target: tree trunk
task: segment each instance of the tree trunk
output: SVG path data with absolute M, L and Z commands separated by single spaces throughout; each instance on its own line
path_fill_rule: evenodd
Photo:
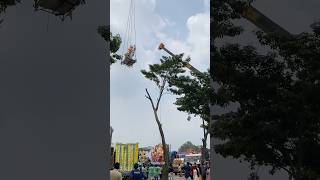
M 158 126 L 161 137 L 163 150 L 164 152 L 164 157 L 165 163 L 162 169 L 162 180 L 168 180 L 169 161 L 168 151 L 167 146 L 165 139 L 164 133 L 163 132 L 162 125 L 158 117 L 157 112 L 155 109 L 153 109 L 155 118 Z
M 203 130 L 203 134 L 204 136 L 202 140 L 202 145 L 201 160 L 201 164 L 203 164 L 206 160 L 206 155 L 207 153 L 206 154 L 207 150 L 206 152 L 207 146 L 207 141 L 206 143 L 207 139 L 207 135 L 208 135 L 206 132 L 205 126 L 205 122 L 203 118 L 202 120 Z
M 213 160 L 213 156 L 215 152 L 214 149 L 214 137 L 212 132 L 211 131 L 213 123 L 213 117 L 214 113 L 213 112 L 213 108 L 211 98 L 210 100 L 209 107 L 210 111 L 210 115 L 209 120 L 208 127 L 210 134 L 209 133 L 210 137 L 210 180 L 214 180 L 213 175 L 214 170 L 213 169 L 214 165 Z M 213 92 L 214 90 L 213 80 L 212 77 L 213 67 L 210 66 L 210 86 L 212 90 Z M 214 39 L 212 37 L 212 43 L 214 43 Z
M 214 138 L 212 134 L 210 134 L 210 178 L 211 180 L 215 179 L 213 177 L 214 173 L 213 175 L 214 167 L 213 169 L 214 165 L 213 157 L 214 153 Z
M 205 169 L 204 163 L 207 159 L 207 154 L 206 145 L 207 147 L 206 140 L 207 140 L 206 133 L 204 135 L 204 139 L 203 137 L 202 142 L 203 146 L 202 144 L 201 160 L 201 170 L 202 168 L 201 176 L 205 173 L 207 172 L 203 172 Z
M 160 88 L 160 91 L 158 99 L 156 105 L 154 103 L 147 89 L 145 89 L 147 94 L 146 98 L 149 99 L 152 106 L 153 111 L 154 113 L 155 119 L 157 123 L 161 137 L 164 156 L 165 163 L 162 169 L 162 180 L 168 180 L 169 162 L 169 152 L 167 148 L 167 143 L 166 145 L 164 133 L 162 127 L 162 125 L 160 121 L 157 113 L 159 106 L 160 101 L 163 94 L 164 89 L 165 85 L 165 80 Z
M 206 143 L 204 138 L 203 137 L 202 142 L 201 157 L 201 164 L 202 164 L 206 161 L 205 157 L 206 159 L 205 155 L 206 157 Z

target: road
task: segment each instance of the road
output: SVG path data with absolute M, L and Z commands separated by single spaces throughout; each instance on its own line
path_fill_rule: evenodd
M 174 176 L 173 179 L 168 178 L 170 179 L 168 180 L 185 180 L 185 178 L 184 177 Z M 150 179 L 150 178 L 147 180 L 156 180 L 154 178 Z M 159 179 L 158 178 L 158 180 L 159 180 Z
M 168 178 L 170 179 L 168 180 L 185 180 L 185 178 L 183 177 L 178 176 L 174 176 L 173 179 Z M 153 179 L 147 179 L 150 180 L 155 180 Z
M 172 180 L 185 180 L 185 178 L 183 177 L 178 176 L 174 176 Z M 169 178 L 169 180 L 170 180 L 170 179 Z

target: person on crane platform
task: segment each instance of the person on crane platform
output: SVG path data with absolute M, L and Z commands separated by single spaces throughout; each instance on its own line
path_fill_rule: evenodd
M 128 51 L 127 56 L 129 60 L 132 60 L 133 57 L 136 49 L 135 45 L 132 46 L 132 44 L 128 49 Z
M 123 62 L 121 63 L 124 64 L 128 65 L 130 66 L 137 61 L 133 59 L 134 55 L 135 55 L 136 47 L 134 44 L 133 46 L 131 45 L 128 49 L 127 53 L 125 53 Z

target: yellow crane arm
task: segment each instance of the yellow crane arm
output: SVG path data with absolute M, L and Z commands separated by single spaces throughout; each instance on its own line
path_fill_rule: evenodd
M 190 64 L 191 63 L 186 62 L 185 63 L 184 65 L 193 72 L 199 74 L 197 75 L 201 75 L 203 73 L 197 69 Z M 172 52 L 167 49 L 166 48 L 164 44 L 162 43 L 160 43 L 159 48 L 157 49 L 162 50 L 162 49 L 172 56 L 175 57 L 176 55 L 172 53 Z
M 263 14 L 255 8 L 254 7 L 249 5 L 250 6 L 247 6 L 242 13 L 242 16 L 246 19 L 252 23 L 260 29 L 266 33 L 275 33 L 287 36 L 288 36 L 292 35 L 286 30 L 279 25 Z

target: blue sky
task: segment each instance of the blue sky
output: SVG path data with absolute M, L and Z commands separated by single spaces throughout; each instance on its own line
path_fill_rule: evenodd
M 178 0 L 173 1 L 167 0 L 135 0 L 136 8 L 137 52 L 137 62 L 132 69 L 116 64 L 111 67 L 111 125 L 114 129 L 113 142 L 132 143 L 138 142 L 141 146 L 152 146 L 161 142 L 160 135 L 148 100 L 144 97 L 145 93 L 144 89 L 148 88 L 152 95 L 155 97 L 157 90 L 150 81 L 146 80 L 139 71 L 146 68 L 150 64 L 158 63 L 162 55 L 168 55 L 157 49 L 160 42 L 164 42 L 168 48 L 175 53 L 184 53 L 192 58 L 191 63 L 200 70 L 204 71 L 209 68 L 209 35 L 210 31 L 209 24 L 209 11 L 208 0 L 192 0 L 188 1 Z M 165 95 L 160 105 L 160 119 L 163 124 L 166 139 L 173 149 L 178 149 L 185 141 L 192 141 L 194 144 L 201 145 L 202 131 L 200 127 L 201 121 L 197 118 L 193 118 L 191 122 L 187 122 L 187 114 L 177 110 L 174 104 L 175 97 L 171 95 Z M 111 0 L 111 29 L 114 33 L 118 33 L 123 36 L 129 8 L 129 0 Z M 118 53 L 122 53 L 122 47 Z
M 157 5 L 155 9 L 155 12 L 165 18 L 169 19 L 175 23 L 174 27 L 173 27 L 164 31 L 167 33 L 177 38 L 182 40 L 182 39 L 187 37 L 188 33 L 187 28 L 184 28 L 189 17 L 201 11 L 201 9 L 205 10 L 206 8 L 201 1 L 197 0 L 187 0 L 187 5 L 185 0 L 164 0 L 160 2 L 162 3 L 157 3 Z M 178 31 L 175 31 L 175 28 L 178 28 Z

